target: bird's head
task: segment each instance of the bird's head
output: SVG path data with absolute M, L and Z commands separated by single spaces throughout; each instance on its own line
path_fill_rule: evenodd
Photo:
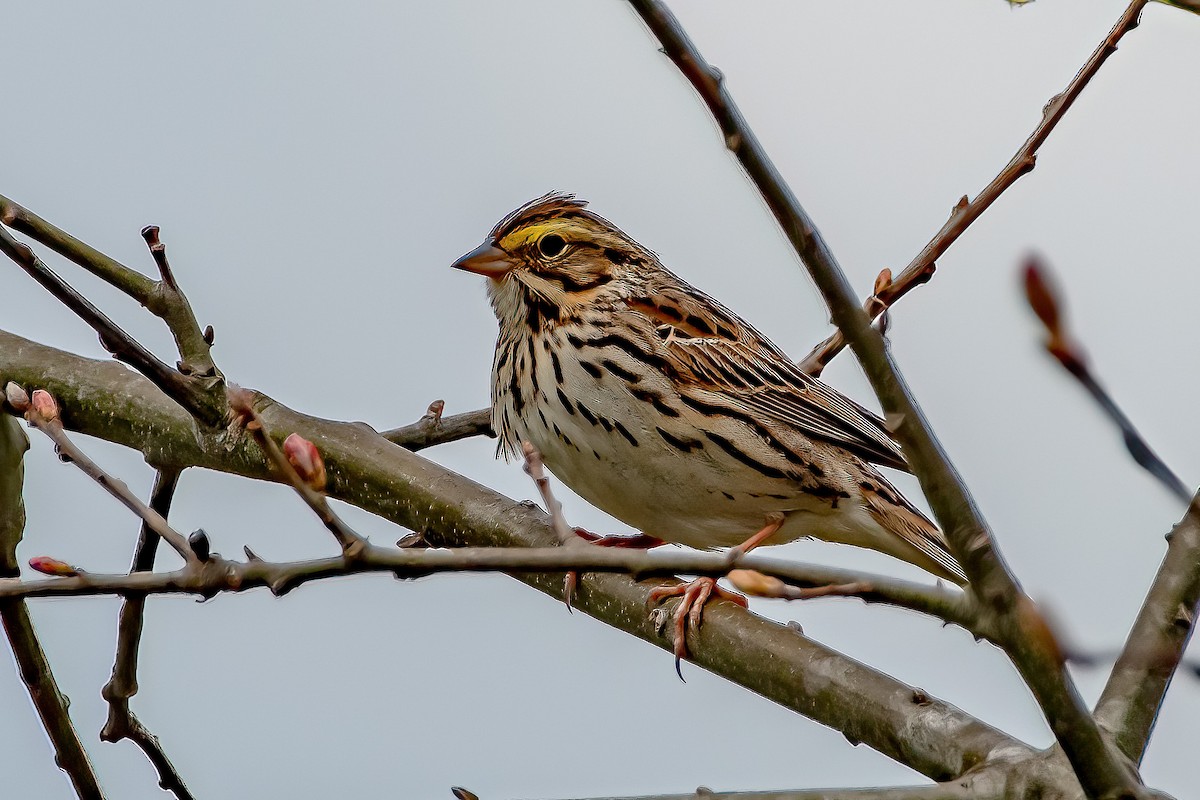
M 655 256 L 605 219 L 586 209 L 586 203 L 566 194 L 548 194 L 517 209 L 500 221 L 481 245 L 454 262 L 453 267 L 489 277 L 489 295 L 500 323 L 524 321 L 536 329 L 578 318 L 586 309 L 609 307 L 630 295 L 641 282 L 646 266 L 655 262 Z

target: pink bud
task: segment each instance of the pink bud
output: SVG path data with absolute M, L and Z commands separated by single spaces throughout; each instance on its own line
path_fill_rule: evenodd
M 36 389 L 32 394 L 31 404 L 34 412 L 47 422 L 51 422 L 59 418 L 59 410 L 57 402 L 49 392 L 41 389 Z
M 38 556 L 29 559 L 29 566 L 36 571 L 43 574 L 60 577 L 77 577 L 80 571 L 75 567 L 67 563 L 57 559 L 45 556 Z
M 285 440 L 283 444 L 283 450 L 287 459 L 304 481 L 312 488 L 317 491 L 323 491 L 326 485 L 327 479 L 326 472 L 322 457 L 314 444 L 296 433 L 292 433 Z

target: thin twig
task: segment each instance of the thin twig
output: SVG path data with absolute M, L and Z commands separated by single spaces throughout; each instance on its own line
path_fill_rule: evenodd
M 1024 283 L 1027 300 L 1047 330 L 1046 349 L 1088 392 L 1119 429 L 1125 446 L 1136 463 L 1147 471 L 1167 489 L 1184 503 L 1191 502 L 1192 493 L 1183 482 L 1157 454 L 1092 373 L 1086 353 L 1069 331 L 1065 321 L 1065 308 L 1047 268 L 1038 256 L 1030 256 L 1024 268 Z
M 145 595 L 125 595 L 119 615 L 117 646 L 111 678 L 100 693 L 109 705 L 108 718 L 100 733 L 101 740 L 114 743 L 127 738 L 142 750 L 159 774 L 159 787 L 175 794 L 179 800 L 192 800 L 193 796 L 156 738 L 130 709 L 129 701 L 138 690 L 137 675 L 137 662 L 143 623 Z M 165 519 L 168 515 L 180 473 L 176 468 L 157 471 L 149 506 Z M 130 572 L 149 572 L 153 567 L 155 555 L 160 538 L 143 519 Z
M 181 358 L 180 369 L 185 375 L 220 376 L 211 358 L 210 349 L 212 343 L 211 328 L 201 331 L 187 298 L 182 293 L 168 268 L 161 281 L 156 281 L 89 246 L 6 197 L 0 196 L 0 223 L 26 235 L 72 261 L 137 301 L 165 322 L 175 341 Z
M 948 220 L 910 263 L 894 278 L 888 273 L 887 278 L 863 304 L 864 311 L 870 319 L 875 319 L 911 290 L 930 280 L 936 268 L 936 262 L 965 231 L 976 220 L 986 211 L 997 198 L 1021 177 L 1034 169 L 1039 149 L 1110 55 L 1115 52 L 1121 38 L 1138 25 L 1140 14 L 1148 0 L 1134 0 L 1062 92 L 1055 96 L 1044 106 L 1041 120 L 1009 162 L 973 200 L 963 196 L 955 206 Z M 840 328 L 799 361 L 801 368 L 813 375 L 819 375 L 824 368 L 848 344 Z
M 346 558 L 356 558 L 360 549 L 366 542 L 365 538 L 356 532 L 335 513 L 324 495 L 310 486 L 300 475 L 267 431 L 265 424 L 253 404 L 253 393 L 239 388 L 231 388 L 229 392 L 230 408 L 247 419 L 246 428 L 287 483 L 292 486 L 305 502 L 318 516 L 340 545 Z
M 102 345 L 117 358 L 128 363 L 148 378 L 166 394 L 208 426 L 213 427 L 223 425 L 227 410 L 222 397 L 218 403 L 211 391 L 217 384 L 218 378 L 185 375 L 161 361 L 41 261 L 28 246 L 15 240 L 4 227 L 0 225 L 0 250 L 98 333 Z
M 56 764 L 67 774 L 79 798 L 101 798 L 102 794 L 94 769 L 70 718 L 68 710 L 69 701 L 60 691 L 45 653 L 38 638 L 26 603 L 20 598 L 2 598 L 0 602 L 0 619 L 13 652 L 19 672 L 54 750 Z M 18 575 L 15 549 L 21 538 L 25 520 L 23 497 L 23 455 L 28 447 L 28 439 L 16 420 L 8 416 L 0 416 L 0 568 L 0 574 Z
M 812 221 L 763 149 L 723 84 L 720 73 L 708 65 L 672 13 L 660 0 L 629 0 L 663 46 L 663 50 L 695 88 L 722 129 L 727 147 L 733 152 L 768 205 L 823 296 L 835 323 L 853 348 L 885 410 L 896 423 L 896 433 L 956 557 L 972 582 L 968 590 L 977 596 L 999 629 L 1001 644 L 1032 691 L 1086 794 L 1093 798 L 1116 796 L 1141 797 L 1144 791 L 1135 773 L 1106 742 L 1067 672 L 1051 632 L 1032 602 L 1022 593 L 995 546 L 989 530 L 963 482 L 945 454 L 891 358 L 884 341 L 861 308 L 848 279 Z M 1140 9 L 1145 0 L 1136 0 L 1131 8 Z
M 381 432 L 382 437 L 413 452 L 432 446 L 475 436 L 495 437 L 491 422 L 491 408 L 487 408 L 441 418 L 435 422 L 428 414 L 413 424 Z
M 186 561 L 193 561 L 197 559 L 185 536 L 173 529 L 159 513 L 142 502 L 129 488 L 125 482 L 107 473 L 70 439 L 57 416 L 50 418 L 31 407 L 24 416 L 30 424 L 45 434 L 55 443 L 56 449 L 62 459 L 74 465 L 95 481 L 122 504 L 143 520 L 147 528 L 166 541 Z
M 130 593 L 134 595 L 188 593 L 203 595 L 265 587 L 279 595 L 313 580 L 373 572 L 390 572 L 400 579 L 449 572 L 555 573 L 571 570 L 631 574 L 639 579 L 686 574 L 720 577 L 729 572 L 731 561 L 725 554 L 687 551 L 656 552 L 588 546 L 575 548 L 469 547 L 425 549 L 392 548 L 363 543 L 359 556 L 350 562 L 338 557 L 286 562 L 269 562 L 255 556 L 244 562 L 225 560 L 191 564 L 175 572 L 139 572 L 115 574 L 84 572 L 74 576 L 30 580 L 0 579 L 0 597 L 86 596 Z M 735 558 L 734 568 L 753 570 L 799 588 L 816 591 L 813 596 L 833 595 L 909 609 L 965 628 L 982 637 L 975 609 L 963 592 L 853 571 L 748 555 Z M 821 587 L 837 587 L 837 591 L 821 592 Z

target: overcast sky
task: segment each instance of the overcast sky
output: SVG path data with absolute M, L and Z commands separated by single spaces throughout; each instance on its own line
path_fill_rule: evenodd
M 551 189 L 573 191 L 798 357 L 829 332 L 825 309 L 754 191 L 731 159 L 701 104 L 623 1 L 113 3 L 11 3 L 5 10 L 5 140 L 0 191 L 127 264 L 153 269 L 137 231 L 157 223 L 201 323 L 216 327 L 216 358 L 228 377 L 305 412 L 389 427 L 415 420 L 435 397 L 453 414 L 486 404 L 495 327 L 480 279 L 446 268 L 511 208 Z M 324 582 L 277 600 L 262 592 L 206 602 L 157 597 L 149 603 L 135 711 L 156 733 L 198 797 L 448 797 L 447 786 L 465 785 L 484 798 L 537 798 L 919 782 L 919 774 L 688 664 L 679 683 L 667 653 L 608 628 L 503 576 L 441 576 L 403 585 L 382 577 Z M 1035 171 L 1006 194 L 943 259 L 934 281 L 901 302 L 891 328 L 896 356 L 1019 577 L 1081 646 L 1102 651 L 1120 646 L 1182 508 L 1125 457 L 1115 432 L 1038 348 L 1038 333 L 1017 292 L 1017 263 L 1032 248 L 1049 258 L 1070 298 L 1071 318 L 1106 383 L 1161 454 L 1191 486 L 1199 479 L 1195 306 L 1200 287 L 1195 187 L 1200 184 L 1200 17 L 1154 4 L 1045 146 Z M 1015 10 L 1000 0 L 678 2 L 673 6 L 707 58 L 722 69 L 748 118 L 862 292 L 882 267 L 902 268 L 939 227 L 960 195 L 977 192 L 1007 160 L 1122 11 L 1122 0 L 1046 0 Z M 1041 716 L 1003 655 L 962 632 L 904 612 L 830 600 L 797 605 L 756 601 L 754 610 L 778 620 L 798 619 L 811 637 L 912 683 L 1038 746 L 1051 740 Z M 115 638 L 116 600 L 35 601 L 32 613 L 103 783 L 113 798 L 159 798 L 152 770 L 134 745 L 98 742 Z M 28 528 L 20 556 L 51 554 L 96 571 L 127 570 L 137 524 L 35 437 L 28 459 Z M 171 518 L 181 530 L 205 527 L 217 550 L 233 556 L 247 543 L 268 559 L 330 555 L 330 537 L 286 489 L 188 471 Z M 9 657 L 0 657 L 0 772 L 12 797 L 71 797 Z M 1200 685 L 1183 677 L 1173 686 L 1143 770 L 1148 782 L 1184 797 L 1200 784 L 1195 748 Z M 93 334 L 10 264 L 0 292 L 0 328 L 84 354 L 101 355 Z M 431 450 L 429 457 L 520 500 L 536 494 L 518 466 L 493 461 L 493 442 L 479 439 Z M 923 573 L 874 553 L 800 541 L 774 553 L 920 579 Z M 156 320 L 83 276 L 77 285 L 169 361 L 171 341 Z M 145 495 L 153 475 L 136 454 L 88 440 L 89 452 Z M 825 375 L 837 388 L 875 406 L 852 356 L 843 355 Z M 627 530 L 557 487 L 571 522 L 600 530 Z M 349 510 L 359 528 L 385 543 L 403 533 L 389 523 Z M 1094 701 L 1107 671 L 1079 670 L 1081 690 Z

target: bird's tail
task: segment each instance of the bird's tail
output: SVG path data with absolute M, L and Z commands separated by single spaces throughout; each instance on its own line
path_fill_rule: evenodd
M 879 482 L 876 490 L 863 489 L 862 493 L 867 510 L 877 523 L 918 552 L 903 555 L 895 554 L 936 575 L 962 585 L 967 584 L 967 578 L 961 567 L 949 550 L 943 535 L 936 525 L 908 503 L 906 499 L 880 476 L 876 475 Z

